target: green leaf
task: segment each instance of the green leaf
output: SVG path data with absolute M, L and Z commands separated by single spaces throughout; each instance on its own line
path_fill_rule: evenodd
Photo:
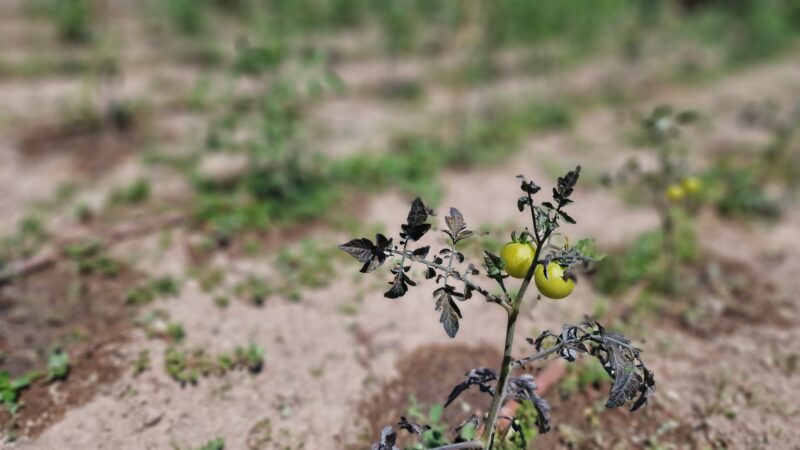
M 438 404 L 434 404 L 436 405 L 431 406 L 429 412 L 429 419 L 431 423 L 438 423 L 441 419 L 443 412 L 443 406 Z
M 576 250 L 582 255 L 595 261 L 600 261 L 604 259 L 606 255 L 602 253 L 597 249 L 595 239 L 591 238 L 578 240 L 573 247 Z
M 70 369 L 70 359 L 68 354 L 59 349 L 52 352 L 48 357 L 47 365 L 48 373 L 48 381 L 60 380 L 65 378 L 68 376 Z

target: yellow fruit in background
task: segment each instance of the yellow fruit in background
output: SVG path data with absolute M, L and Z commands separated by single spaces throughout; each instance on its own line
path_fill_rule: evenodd
M 550 262 L 547 267 L 547 276 L 545 276 L 544 267 L 540 265 L 536 267 L 534 279 L 536 285 L 540 293 L 546 297 L 553 299 L 561 299 L 570 295 L 574 288 L 574 281 L 571 279 L 563 280 L 564 268 L 555 262 Z
M 684 179 L 682 183 L 682 187 L 685 192 L 690 195 L 696 194 L 700 191 L 702 187 L 702 183 L 699 178 L 695 177 L 689 177 Z
M 534 259 L 536 248 L 532 243 L 509 242 L 502 248 L 500 257 L 504 263 L 506 272 L 512 277 L 521 279 L 525 277 Z
M 682 200 L 685 196 L 686 192 L 682 186 L 678 184 L 671 184 L 666 190 L 665 194 L 668 200 L 672 202 L 678 202 Z

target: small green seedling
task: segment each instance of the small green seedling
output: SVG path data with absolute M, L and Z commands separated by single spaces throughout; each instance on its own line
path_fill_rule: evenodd
M 22 406 L 19 402 L 20 392 L 31 386 L 36 379 L 40 377 L 39 372 L 32 372 L 20 377 L 12 379 L 10 375 L 6 370 L 0 373 L 0 398 L 5 408 L 10 414 L 15 415 Z
M 48 381 L 65 380 L 69 374 L 70 370 L 70 358 L 68 354 L 61 349 L 58 348 L 49 353 L 47 360 L 47 365 Z

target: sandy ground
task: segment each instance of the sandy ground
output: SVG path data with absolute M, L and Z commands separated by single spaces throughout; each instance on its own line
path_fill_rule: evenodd
M 100 386 L 90 402 L 72 409 L 35 439 L 24 438 L 4 447 L 24 449 L 136 449 L 194 448 L 215 437 L 223 437 L 228 448 L 335 449 L 357 442 L 361 434 L 360 403 L 396 374 L 397 360 L 426 345 L 452 343 L 442 330 L 430 296 L 430 283 L 423 283 L 400 301 L 383 299 L 385 275 L 358 276 L 355 264 L 344 264 L 328 287 L 303 292 L 300 303 L 273 296 L 261 309 L 235 301 L 223 310 L 193 281 L 187 281 L 179 296 L 149 307 L 163 309 L 187 330 L 187 345 L 222 352 L 249 341 L 266 348 L 266 365 L 259 375 L 234 372 L 220 378 L 203 378 L 197 386 L 180 387 L 161 369 L 166 344 L 135 328 L 118 352 L 121 359 L 131 361 L 143 350 L 150 350 L 154 368 L 136 376 L 128 369 L 117 382 Z M 654 399 L 691 427 L 693 440 L 709 444 L 723 442 L 730 448 L 796 449 L 800 440 L 800 377 L 785 368 L 800 331 L 796 318 L 790 326 L 746 322 L 730 333 L 701 337 L 653 323 L 632 339 L 643 344 L 647 361 L 657 373 L 660 394 Z M 474 171 L 452 171 L 442 174 L 445 196 L 441 206 L 458 206 L 470 225 L 507 224 L 522 228 L 527 217 L 514 208 L 519 188 L 513 177 L 520 172 L 548 187 L 558 174 L 580 162 L 590 175 L 613 169 L 632 151 L 618 139 L 628 119 L 602 104 L 581 112 L 572 131 L 530 137 L 519 152 L 498 166 Z M 81 92 L 79 80 L 49 78 L 37 81 L 1 80 L 0 93 L 4 103 L 0 133 L 0 230 L 8 231 L 33 203 L 51 196 L 58 185 L 76 177 L 74 160 L 53 148 L 53 155 L 31 161 L 20 154 L 15 124 L 37 124 L 40 117 L 52 117 L 52 107 Z M 628 106 L 632 111 L 666 101 L 715 117 L 711 125 L 689 139 L 702 150 L 718 148 L 743 138 L 758 143 L 765 136 L 732 126 L 743 105 L 768 99 L 786 103 L 800 94 L 800 65 L 794 57 L 731 74 L 701 85 L 665 84 Z M 392 133 L 425 124 L 429 115 L 446 109 L 455 94 L 435 87 L 422 105 L 384 108 L 373 99 L 356 93 L 323 104 L 310 119 L 325 131 L 319 146 L 336 156 L 385 147 Z M 712 253 L 747 264 L 780 287 L 777 296 L 790 297 L 799 290 L 800 213 L 791 212 L 775 226 L 729 223 L 707 214 L 701 222 L 701 244 Z M 591 182 L 580 187 L 576 196 L 576 225 L 565 230 L 573 237 L 594 236 L 601 248 L 616 248 L 657 224 L 657 216 L 649 209 L 632 207 Z M 188 231 L 178 228 L 168 249 L 156 235 L 117 246 L 113 252 L 145 272 L 184 275 L 190 263 L 185 244 L 190 237 Z M 558 329 L 562 323 L 579 321 L 593 307 L 599 296 L 588 283 L 580 283 L 568 302 L 546 302 L 525 311 L 518 327 L 518 343 L 546 328 Z M 504 316 L 499 309 L 476 298 L 465 304 L 458 344 L 501 347 Z M 393 191 L 367 197 L 361 221 L 393 231 L 406 217 L 409 199 Z M 418 61 L 398 68 L 378 62 L 361 62 L 339 71 L 347 85 L 359 87 L 391 73 L 415 77 L 427 70 Z M 149 172 L 133 157 L 102 172 L 81 194 L 99 201 L 110 188 Z M 194 76 L 183 67 L 166 71 L 146 66 L 125 79 L 123 93 L 135 97 L 167 79 L 178 85 Z M 577 95 L 620 73 L 619 67 L 604 62 L 578 69 L 560 81 L 559 91 Z M 474 94 L 478 98 L 499 98 L 547 91 L 553 80 L 508 80 Z M 231 272 L 270 273 L 270 259 L 218 257 L 216 263 L 230 268 Z M 175 124 L 172 139 L 186 145 L 193 120 L 173 111 L 151 119 Z M 132 50 L 131 64 L 152 59 L 145 48 Z M 325 230 L 320 235 L 333 246 L 348 237 Z M 169 192 L 174 179 L 157 182 L 156 192 Z M 342 314 L 342 305 L 355 305 L 355 314 Z M 647 84 L 632 82 L 631 89 L 641 92 Z M 255 444 L 271 428 L 271 440 Z M 21 35 L 23 31 L 6 29 L 3 33 Z M 680 448 L 693 448 L 690 443 L 677 443 Z M 693 159 L 704 164 L 702 152 Z M 441 246 L 439 235 L 430 243 Z M 723 401 L 724 408 L 709 407 Z

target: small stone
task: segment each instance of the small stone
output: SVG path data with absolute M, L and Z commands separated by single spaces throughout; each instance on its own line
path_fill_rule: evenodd
M 149 409 L 145 411 L 143 425 L 144 429 L 152 427 L 156 425 L 160 422 L 163 417 L 163 412 L 153 409 Z

